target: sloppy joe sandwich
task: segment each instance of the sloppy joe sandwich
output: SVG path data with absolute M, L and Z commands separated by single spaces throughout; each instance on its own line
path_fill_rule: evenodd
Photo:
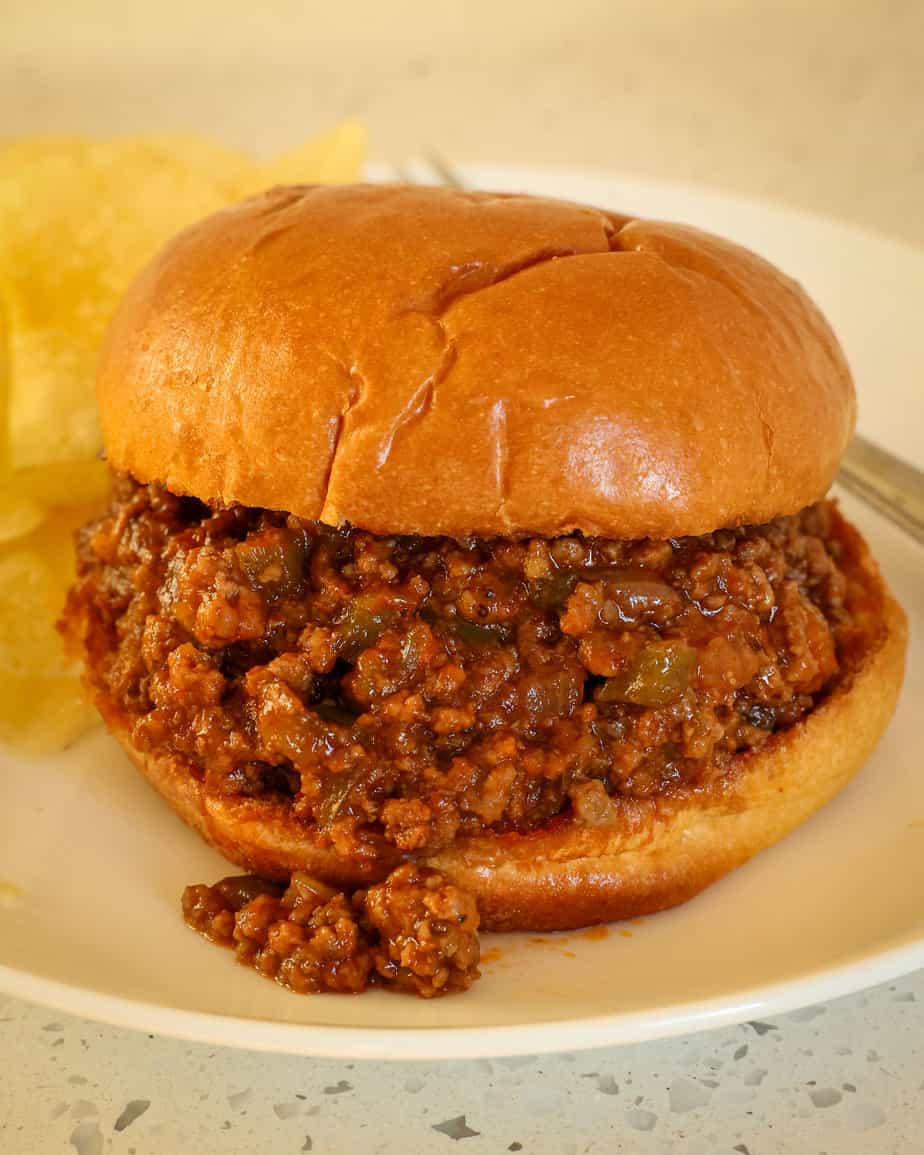
M 802 822 L 850 780 L 888 723 L 902 679 L 906 625 L 865 544 L 826 495 L 855 424 L 854 387 L 831 328 L 798 284 L 750 251 L 699 230 L 546 199 L 415 187 L 282 187 L 218 213 L 178 235 L 135 280 L 110 326 L 99 364 L 98 399 L 113 487 L 110 510 L 78 537 L 79 572 L 63 625 L 85 658 L 86 682 L 109 729 L 176 812 L 234 863 L 269 881 L 261 890 L 190 897 L 201 930 L 225 912 L 225 938 L 308 977 L 298 989 L 358 989 L 372 974 L 426 994 L 466 986 L 477 958 L 473 929 L 562 929 L 645 914 L 685 901 Z M 343 985 L 325 981 L 320 946 L 301 970 L 267 940 L 268 922 L 296 923 L 299 948 L 341 920 L 368 946 L 342 949 Z M 255 897 L 267 907 L 255 937 L 232 927 Z

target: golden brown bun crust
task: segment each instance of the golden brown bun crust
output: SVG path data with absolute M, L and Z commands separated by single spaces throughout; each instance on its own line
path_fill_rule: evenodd
M 378 533 L 552 535 L 575 530 L 621 538 L 677 536 L 794 513 L 825 494 L 854 427 L 854 385 L 834 335 L 800 287 L 759 257 L 727 241 L 681 225 L 622 218 L 587 207 L 544 199 L 415 187 L 279 188 L 210 217 L 176 237 L 134 282 L 111 325 L 100 361 L 98 392 L 107 454 L 114 468 L 215 503 L 271 507 L 333 524 L 346 521 Z
M 844 566 L 866 619 L 866 640 L 839 686 L 795 727 L 774 736 L 760 752 L 737 756 L 729 773 L 714 787 L 646 800 L 616 799 L 609 825 L 587 828 L 568 818 L 555 819 L 545 828 L 528 836 L 483 834 L 421 859 L 476 895 L 484 929 L 566 929 L 646 914 L 681 903 L 789 832 L 840 790 L 866 759 L 892 715 L 903 677 L 906 640 L 906 618 L 885 587 L 861 537 L 841 519 L 837 529 L 845 548 Z M 206 798 L 199 784 L 169 758 L 141 754 L 133 750 L 124 729 L 111 717 L 110 725 L 149 780 L 181 816 L 229 859 L 256 873 L 282 877 L 299 868 L 339 885 L 354 886 L 383 876 L 399 859 L 366 865 L 339 857 L 313 840 L 311 828 L 291 817 L 284 807 L 261 801 Z

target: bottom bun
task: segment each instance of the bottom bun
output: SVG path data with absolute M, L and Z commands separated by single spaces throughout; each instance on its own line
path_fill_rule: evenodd
M 614 798 L 605 825 L 588 826 L 562 815 L 530 834 L 483 834 L 462 840 L 441 851 L 418 857 L 476 896 L 484 930 L 558 930 L 634 917 L 680 904 L 788 833 L 837 793 L 868 758 L 894 710 L 903 677 L 906 640 L 906 618 L 885 587 L 861 537 L 839 517 L 838 532 L 845 554 L 840 560 L 850 582 L 849 605 L 863 626 L 833 690 L 795 726 L 772 736 L 761 750 L 736 756 L 721 779 L 708 786 L 686 788 L 648 799 Z M 209 796 L 183 763 L 171 757 L 135 751 L 120 720 L 110 716 L 107 722 L 150 782 L 188 824 L 235 864 L 267 877 L 284 877 L 295 870 L 305 870 L 336 886 L 353 887 L 381 878 L 405 857 L 400 854 L 367 862 L 343 858 L 318 842 L 311 826 L 292 816 L 283 803 Z

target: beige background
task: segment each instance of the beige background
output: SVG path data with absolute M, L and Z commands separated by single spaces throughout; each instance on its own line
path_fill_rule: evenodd
M 924 244 L 924 0 L 810 0 L 769 3 L 764 0 L 616 2 L 612 0 L 324 1 L 156 0 L 145 5 L 116 0 L 0 0 L 0 134 L 65 130 L 102 132 L 194 128 L 264 151 L 280 148 L 341 116 L 358 114 L 368 119 L 373 157 L 395 161 L 434 146 L 453 159 L 594 165 L 636 174 L 704 182 L 822 212 Z

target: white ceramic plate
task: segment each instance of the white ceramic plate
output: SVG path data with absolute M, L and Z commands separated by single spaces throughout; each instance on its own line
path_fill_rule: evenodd
M 483 980 L 464 997 L 427 1002 L 376 992 L 360 997 L 295 997 L 234 964 L 230 953 L 209 946 L 182 925 L 178 899 L 186 882 L 220 878 L 229 867 L 169 812 L 101 731 L 63 755 L 30 765 L 3 755 L 0 818 L 0 879 L 22 888 L 22 898 L 0 906 L 0 987 L 16 995 L 131 1027 L 243 1047 L 321 1055 L 409 1059 L 463 1057 L 559 1050 L 634 1041 L 761 1017 L 890 979 L 924 963 L 924 776 L 922 769 L 924 682 L 924 552 L 867 509 L 845 498 L 845 508 L 861 527 L 912 621 L 910 670 L 898 714 L 875 755 L 846 792 L 794 834 L 683 908 L 608 931 L 607 936 L 489 936 Z M 767 255 L 803 281 L 838 328 L 859 380 L 861 429 L 879 442 L 924 466 L 924 324 L 924 254 L 828 221 L 701 190 L 588 174 L 492 168 L 465 172 L 471 184 L 551 193 L 644 214 L 683 219 L 733 236 Z

